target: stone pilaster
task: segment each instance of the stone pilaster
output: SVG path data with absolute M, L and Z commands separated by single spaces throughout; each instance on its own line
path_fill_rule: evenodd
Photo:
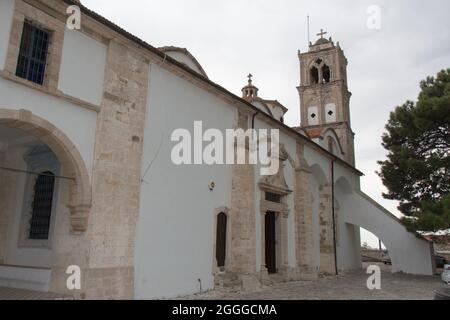
M 333 227 L 332 204 L 332 188 L 330 184 L 325 184 L 327 185 L 323 185 L 319 188 L 320 194 L 319 220 L 320 240 L 320 273 L 332 275 L 336 274 L 335 273 L 335 263 L 334 246 Z
M 255 211 L 255 169 L 253 165 L 246 164 L 240 165 L 235 164 L 232 169 L 232 186 L 230 214 L 231 230 L 231 256 L 230 271 L 235 273 L 246 274 L 256 274 L 256 254 Z M 246 130 L 248 129 L 249 117 L 248 115 L 238 111 L 237 127 Z M 239 148 L 246 146 L 236 146 Z
M 279 272 L 285 277 L 285 280 L 288 280 L 289 274 L 289 263 L 288 259 L 289 255 L 288 250 L 288 225 L 289 211 L 284 211 L 286 212 L 281 212 L 279 216 L 280 222 L 280 235 L 281 247 L 280 245 L 281 255 L 280 268 Z
M 88 273 L 89 285 L 86 297 L 123 298 L 133 298 L 134 284 L 134 252 L 135 230 L 139 209 L 141 167 L 149 74 L 150 67 L 146 60 L 117 41 L 111 40 L 108 51 L 102 108 L 97 121 L 97 130 L 93 177 L 93 204 L 89 224 L 89 254 Z
M 310 186 L 311 172 L 303 156 L 303 145 L 297 143 L 297 155 L 298 163 L 295 169 L 295 192 L 294 197 L 295 213 L 296 235 L 296 253 L 298 270 L 300 279 L 309 279 L 317 277 L 317 273 L 313 265 L 313 226 L 312 217 L 313 213 L 312 206 L 312 198 Z
M 7 245 L 7 238 L 9 226 L 9 220 L 10 212 L 12 212 L 11 204 L 13 197 L 11 197 L 11 191 L 15 185 L 15 180 L 13 173 L 8 171 L 0 170 L 0 203 L 2 204 L 0 207 L 0 264 L 5 264 Z M 6 153 L 0 150 L 0 166 L 7 167 L 7 157 Z
M 52 280 L 51 291 L 70 294 L 81 299 L 132 299 L 134 295 L 134 249 L 135 231 L 139 210 L 139 202 L 141 167 L 149 74 L 149 65 L 147 61 L 113 39 L 109 44 L 102 107 L 97 119 L 97 128 L 93 171 L 92 176 L 92 196 L 93 202 L 90 211 L 87 231 L 78 231 L 73 227 L 84 225 L 83 212 L 88 209 L 83 206 L 61 208 L 57 218 L 55 232 L 54 262 L 52 268 Z M 66 270 L 69 265 L 78 265 L 81 269 L 81 290 L 68 291 L 65 284 L 67 277 Z M 62 190 L 61 195 L 69 194 L 67 190 Z M 63 199 L 62 203 L 68 203 L 67 199 Z M 64 183 L 63 188 L 69 187 Z M 70 234 L 71 229 L 76 232 Z

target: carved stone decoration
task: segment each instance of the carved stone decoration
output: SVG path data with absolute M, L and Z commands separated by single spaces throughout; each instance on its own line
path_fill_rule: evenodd
M 69 217 L 71 228 L 71 232 L 77 233 L 80 232 L 84 232 L 87 230 L 88 220 L 89 214 L 91 207 L 90 205 L 78 205 L 74 206 L 68 206 L 68 207 L 70 211 L 70 217 Z
M 290 157 L 285 148 L 281 143 L 280 148 L 279 159 L 280 157 L 279 168 L 277 174 L 269 176 L 265 176 L 261 179 L 259 183 L 259 187 L 264 190 L 272 191 L 282 195 L 286 195 L 292 193 L 292 190 L 290 190 L 286 182 L 284 171 L 285 163 Z

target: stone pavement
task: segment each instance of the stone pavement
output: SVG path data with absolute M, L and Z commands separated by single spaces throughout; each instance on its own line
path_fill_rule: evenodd
M 5 300 L 65 300 L 70 298 L 60 295 L 52 293 L 47 293 L 27 290 L 11 288 L 0 287 L 0 301 Z
M 311 281 L 306 281 L 283 283 L 278 284 L 268 287 L 256 292 L 222 292 L 212 291 L 204 294 L 185 297 L 182 298 L 196 300 L 200 299 L 249 300 L 269 300 L 273 299 L 278 300 L 432 300 L 434 297 L 434 291 L 439 289 L 449 287 L 441 281 L 440 276 L 417 276 L 402 274 L 391 274 L 389 268 L 377 263 L 382 269 L 381 286 L 381 290 L 369 290 L 366 285 L 367 280 L 369 276 L 363 270 L 343 273 L 337 277 L 326 277 Z
M 227 300 L 346 300 L 432 300 L 434 296 L 434 290 L 450 287 L 441 282 L 440 276 L 418 276 L 390 273 L 389 267 L 379 264 L 382 270 L 381 290 L 369 290 L 366 285 L 368 275 L 363 270 L 343 273 L 336 277 L 325 277 L 312 281 L 281 283 L 252 292 L 229 292 L 211 291 L 203 294 L 184 297 L 180 299 L 201 300 L 208 300 L 212 299 Z M 0 300 L 62 300 L 71 298 L 56 294 L 17 289 L 5 288 L 0 288 Z

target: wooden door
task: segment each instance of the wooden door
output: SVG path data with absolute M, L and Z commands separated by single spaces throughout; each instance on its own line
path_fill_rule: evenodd
M 276 254 L 276 214 L 273 212 L 268 212 L 265 216 L 265 250 L 266 266 L 270 274 L 277 273 Z
M 220 269 L 221 268 L 225 267 L 226 251 L 226 241 L 227 237 L 226 233 L 227 229 L 227 217 L 225 213 L 220 213 L 217 217 L 216 243 L 216 255 L 217 265 Z

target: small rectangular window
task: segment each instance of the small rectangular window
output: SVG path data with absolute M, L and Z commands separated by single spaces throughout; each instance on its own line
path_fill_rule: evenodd
M 270 192 L 266 192 L 265 195 L 265 200 L 268 201 L 276 203 L 281 203 L 281 195 Z
M 16 76 L 20 77 L 41 85 L 44 83 L 45 71 L 46 66 L 50 33 L 34 25 L 30 21 L 25 21 L 24 24 L 19 55 L 16 72 Z

